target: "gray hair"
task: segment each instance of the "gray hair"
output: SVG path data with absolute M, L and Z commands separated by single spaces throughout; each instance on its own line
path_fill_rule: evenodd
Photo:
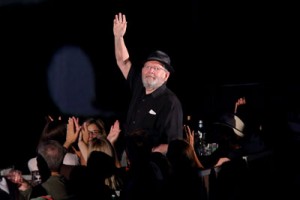
M 45 141 L 40 144 L 38 148 L 38 153 L 43 157 L 47 164 L 49 169 L 52 171 L 59 172 L 60 170 L 61 165 L 62 165 L 65 154 L 65 150 L 63 146 L 58 142 L 54 140 L 48 140 L 50 141 Z

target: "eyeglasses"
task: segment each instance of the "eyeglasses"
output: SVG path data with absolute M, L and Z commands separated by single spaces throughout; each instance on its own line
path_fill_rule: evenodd
M 88 131 L 88 133 L 92 135 L 96 135 L 100 133 L 100 131 L 98 130 L 94 130 L 92 131 Z
M 166 70 L 166 69 L 162 67 L 156 67 L 148 66 L 144 66 L 144 70 L 145 69 L 150 71 L 152 68 L 154 72 L 155 70 L 155 72 L 161 70 L 167 71 Z

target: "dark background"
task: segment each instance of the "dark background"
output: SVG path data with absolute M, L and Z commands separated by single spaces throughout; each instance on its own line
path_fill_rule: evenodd
M 27 160 L 34 156 L 38 137 L 45 122 L 45 116 L 50 115 L 67 117 L 73 115 L 84 117 L 91 114 L 102 117 L 109 124 L 116 119 L 123 120 L 129 100 L 130 94 L 123 78 L 115 63 L 112 26 L 115 14 L 121 11 L 127 15 L 128 26 L 125 40 L 133 61 L 140 63 L 152 50 L 161 49 L 169 54 L 176 72 L 169 79 L 169 86 L 178 96 L 182 102 L 185 115 L 190 114 L 196 119 L 210 117 L 224 110 L 231 110 L 236 99 L 241 96 L 245 96 L 255 112 L 265 124 L 268 139 L 273 146 L 280 146 L 284 137 L 286 141 L 299 141 L 296 128 L 291 135 L 285 128 L 290 122 L 297 125 L 300 121 L 299 97 L 300 87 L 298 75 L 296 71 L 300 63 L 294 59 L 298 47 L 294 39 L 297 28 L 295 22 L 296 14 L 294 5 L 271 2 L 237 2 L 199 1 L 195 0 L 179 1 L 110 1 L 106 2 L 86 0 L 34 1 L 8 1 L 0 0 L 1 37 L 0 52 L 2 106 L 1 153 L 1 168 L 12 165 L 26 170 Z M 91 90 L 95 92 L 95 96 L 88 102 L 89 106 L 85 109 L 86 101 L 81 101 Z M 74 50 L 61 53 L 58 60 L 53 59 L 64 46 Z M 56 93 L 56 101 L 49 90 L 51 81 L 52 88 L 61 91 Z M 49 68 L 55 66 L 54 75 L 49 77 Z M 82 62 L 86 68 L 92 69 L 93 73 L 80 67 Z M 80 58 L 89 58 L 88 64 Z M 58 99 L 62 101 L 62 105 L 57 104 Z

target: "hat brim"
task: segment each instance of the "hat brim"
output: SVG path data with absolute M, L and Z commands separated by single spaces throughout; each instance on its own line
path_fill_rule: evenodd
M 213 124 L 226 126 L 232 129 L 236 135 L 240 137 L 244 137 L 244 133 L 243 132 L 228 124 L 226 123 L 216 122 Z
M 150 61 L 157 61 L 163 64 L 165 69 L 168 71 L 173 73 L 175 71 L 173 67 L 161 59 L 160 59 L 156 57 L 150 57 L 146 59 L 144 63 Z

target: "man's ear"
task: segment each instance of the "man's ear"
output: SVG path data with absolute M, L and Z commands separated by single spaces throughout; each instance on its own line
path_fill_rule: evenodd
M 166 71 L 164 80 L 167 81 L 170 75 L 170 72 L 167 72 Z

